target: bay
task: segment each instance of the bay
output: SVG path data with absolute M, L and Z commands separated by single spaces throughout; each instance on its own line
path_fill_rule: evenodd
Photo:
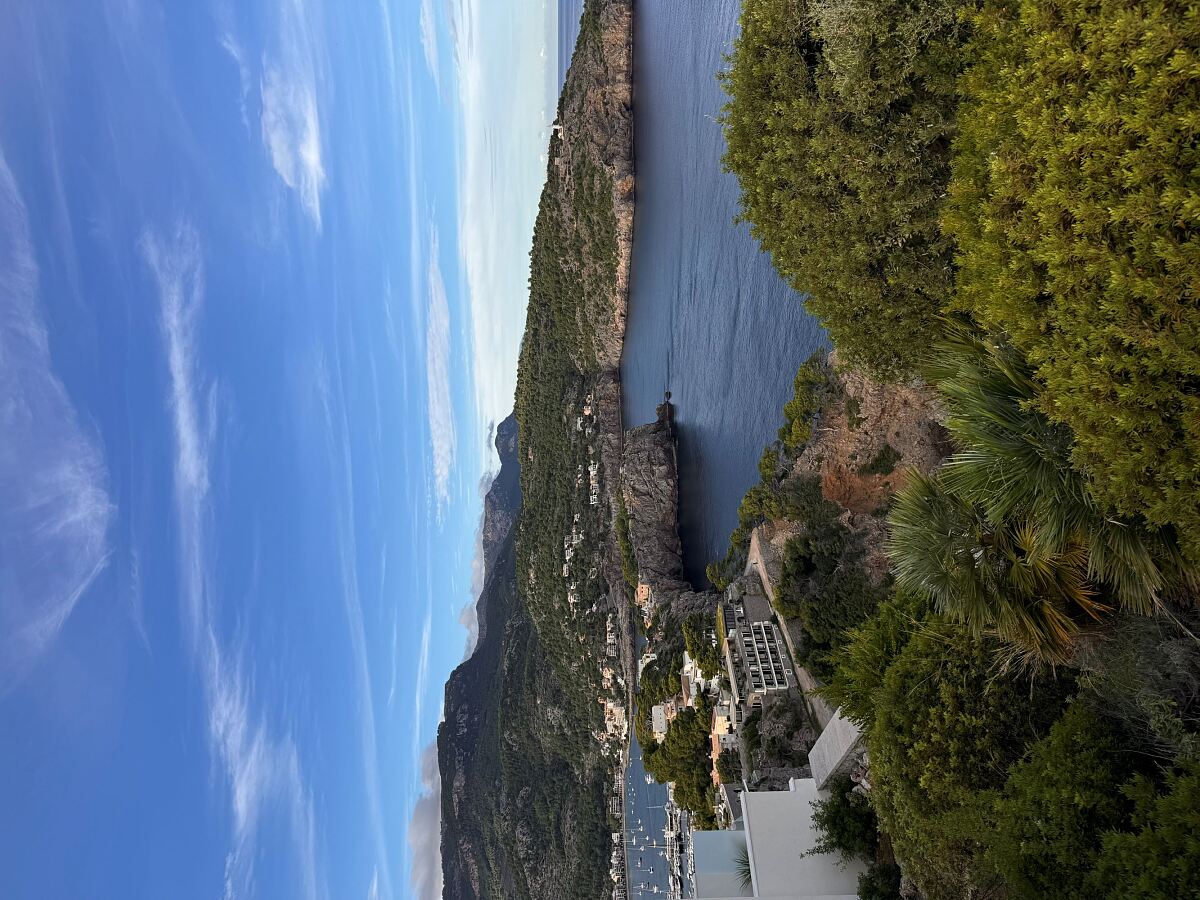
M 739 191 L 736 179 L 720 169 L 724 142 L 718 119 L 725 97 L 717 78 L 737 32 L 738 0 L 641 0 L 635 5 L 634 86 L 634 135 L 637 196 L 629 310 L 621 370 L 626 428 L 651 421 L 667 390 L 674 404 L 678 443 L 680 526 L 686 572 L 696 586 L 705 585 L 704 566 L 725 553 L 743 493 L 758 480 L 757 464 L 762 448 L 773 440 L 799 364 L 827 342 L 823 330 L 804 310 L 801 297 L 783 282 L 744 224 L 736 224 Z M 646 782 L 638 741 L 632 736 L 625 778 L 626 828 L 630 898 L 660 896 L 668 887 L 666 855 L 653 844 L 662 842 L 667 788 Z M 691 894 L 685 874 L 683 896 Z
M 757 463 L 763 447 L 774 438 L 798 366 L 826 342 L 823 330 L 804 310 L 800 295 L 783 282 L 745 224 L 736 224 L 739 190 L 735 177 L 720 170 L 724 143 L 718 117 L 726 97 L 717 78 L 737 32 L 738 0 L 643 0 L 635 5 L 634 143 L 637 194 L 629 312 L 622 367 L 625 428 L 654 420 L 655 407 L 669 390 L 675 407 L 678 444 L 681 537 L 687 574 L 694 584 L 703 585 L 706 562 L 724 556 L 741 497 L 758 479 Z

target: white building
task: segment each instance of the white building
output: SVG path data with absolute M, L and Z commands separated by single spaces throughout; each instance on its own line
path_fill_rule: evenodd
M 728 900 L 745 897 L 775 898 L 779 900 L 856 900 L 858 879 L 867 866 L 859 861 L 846 862 L 837 854 L 811 854 L 819 838 L 812 821 L 812 803 L 820 797 L 813 779 L 792 779 L 788 791 L 743 792 L 741 796 L 743 829 L 739 830 L 692 832 L 692 841 L 695 869 L 695 897 L 707 900 Z M 748 869 L 749 885 L 743 885 L 743 870 Z
M 651 714 L 651 720 L 652 730 L 655 740 L 660 743 L 664 741 L 668 728 L 668 720 L 665 707 L 662 703 L 652 707 Z
M 774 622 L 771 607 L 764 597 L 746 594 L 738 603 L 724 602 L 718 607 L 718 628 L 727 634 L 723 650 L 734 701 L 737 705 L 760 703 L 767 693 L 787 690 L 795 684 L 790 662 L 786 657 L 782 638 Z
M 681 692 L 685 706 L 695 706 L 701 695 L 706 693 L 712 688 L 712 684 L 716 679 L 706 680 L 699 666 L 685 650 L 683 657 L 683 665 L 681 671 Z
M 809 761 L 813 778 L 819 789 L 825 789 L 835 776 L 849 772 L 858 758 L 862 755 L 863 741 L 861 731 L 855 723 L 843 717 L 840 708 L 826 726 L 809 752 Z

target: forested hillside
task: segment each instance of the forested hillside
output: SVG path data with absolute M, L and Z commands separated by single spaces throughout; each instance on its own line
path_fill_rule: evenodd
M 614 373 L 623 340 L 632 217 L 631 89 L 632 7 L 629 0 L 589 0 L 559 106 L 533 239 L 526 330 L 520 354 L 516 398 L 517 434 L 508 476 L 519 466 L 521 508 L 489 575 L 482 600 L 488 620 L 474 655 L 455 672 L 447 689 L 446 722 L 438 739 L 443 789 L 443 865 L 447 898 L 588 898 L 612 895 L 609 868 L 613 822 L 607 814 L 619 744 L 606 733 L 599 697 L 624 704 L 624 689 L 610 677 L 602 680 L 602 664 L 620 671 L 621 661 L 610 638 L 626 605 L 616 562 L 615 597 L 611 588 L 615 557 L 609 484 L 617 478 L 620 426 L 619 395 Z
M 826 326 L 843 363 L 911 390 L 933 391 L 948 440 L 944 464 L 914 468 L 896 448 L 861 462 L 864 477 L 904 471 L 875 514 L 882 525 L 865 552 L 887 554 L 888 579 L 870 585 L 850 571 L 865 558 L 846 549 L 854 499 L 825 467 L 803 496 L 798 478 L 806 444 L 859 419 L 859 403 L 822 387 L 819 367 L 802 370 L 777 444 L 762 459 L 763 482 L 746 496 L 728 558 L 709 569 L 718 583 L 739 572 L 752 526 L 785 517 L 797 535 L 788 544 L 779 613 L 799 619 L 800 654 L 826 681 L 825 696 L 863 729 L 869 762 L 868 810 L 835 797 L 819 816 L 831 847 L 875 861 L 883 832 L 911 888 L 927 898 L 1173 898 L 1200 894 L 1200 613 L 1200 33 L 1195 8 L 1177 0 L 915 0 L 743 0 L 742 29 L 726 74 L 726 166 L 740 178 L 743 214 L 775 263 Z M 882 864 L 863 879 L 863 896 L 898 897 L 899 875 Z

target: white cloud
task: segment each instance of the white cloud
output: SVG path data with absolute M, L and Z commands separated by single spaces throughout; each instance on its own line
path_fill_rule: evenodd
M 261 83 L 261 119 L 262 137 L 275 170 L 284 183 L 296 193 L 319 231 L 321 225 L 321 192 L 326 180 L 322 157 L 322 143 L 318 95 L 323 69 L 323 62 L 308 19 L 308 11 L 301 0 L 285 0 L 279 11 L 278 33 L 274 49 L 263 55 Z
M 391 650 L 390 676 L 387 706 L 389 710 L 393 708 L 398 686 L 399 652 L 398 644 L 399 634 L 399 613 L 394 611 L 392 621 L 390 646 Z
M 82 426 L 78 415 L 54 369 L 38 299 L 39 273 L 31 243 L 27 213 L 11 170 L 0 152 L 0 474 L 0 579 L 0 697 L 22 679 L 52 643 L 84 594 L 109 559 L 108 533 L 114 512 L 107 490 L 107 469 L 98 437 Z
M 432 600 L 427 601 L 422 628 L 414 695 L 415 699 L 413 722 L 411 727 L 413 743 L 413 754 L 414 760 L 418 755 L 421 722 L 425 695 L 428 687 L 429 661 L 432 626 Z
M 261 818 L 268 801 L 283 812 L 291 836 L 303 898 L 314 900 L 324 892 L 318 884 L 315 812 L 311 792 L 305 784 L 297 749 L 292 739 L 272 736 L 262 722 L 255 719 L 250 707 L 250 685 L 239 670 L 228 671 L 222 652 L 213 639 L 206 660 L 209 667 L 206 676 L 210 703 L 209 716 L 210 740 L 226 774 L 234 820 L 234 844 L 227 855 L 225 871 L 225 898 L 255 896 L 254 865 L 258 852 L 257 837 Z
M 150 650 L 149 636 L 146 630 L 140 554 L 137 549 L 137 542 L 135 537 L 129 560 L 128 589 L 130 616 L 144 649 Z
M 426 747 L 420 758 L 422 792 L 414 806 L 407 833 L 407 838 L 412 858 L 411 883 L 413 895 L 419 900 L 439 900 L 442 896 L 442 874 L 440 846 L 441 781 L 438 762 L 436 741 Z
M 394 97 L 397 85 L 397 79 L 396 58 L 390 8 L 390 0 L 379 0 L 378 5 L 380 17 L 380 36 L 387 62 L 388 85 Z
M 450 477 L 455 455 L 456 437 L 450 389 L 450 322 L 448 301 L 438 258 L 439 248 L 436 233 L 431 236 L 427 269 L 427 285 L 429 293 L 426 334 L 426 370 L 428 393 L 428 416 L 433 463 L 436 496 L 440 513 L 448 498 Z
M 189 224 L 181 222 L 168 237 L 146 231 L 141 240 L 141 252 L 154 280 L 160 304 L 161 325 L 170 380 L 170 407 L 176 446 L 174 478 L 188 638 L 194 651 L 209 613 L 205 567 L 204 520 L 209 488 L 209 454 L 215 426 L 215 390 L 201 381 L 195 362 L 195 327 L 204 292 L 204 275 L 198 235 Z
M 304 780 L 297 747 L 288 735 L 275 733 L 255 710 L 253 681 L 243 672 L 238 654 L 231 652 L 218 640 L 207 532 L 211 523 L 210 472 L 216 420 L 216 389 L 202 373 L 196 356 L 197 330 L 204 297 L 204 267 L 199 236 L 189 223 L 181 222 L 168 234 L 146 231 L 140 246 L 159 299 L 161 328 L 170 380 L 169 402 L 175 440 L 174 487 L 185 625 L 192 661 L 200 676 L 207 708 L 210 751 L 219 768 L 231 812 L 233 840 L 224 867 L 226 900 L 255 895 L 254 867 L 260 855 L 258 832 L 267 807 L 284 813 L 303 898 L 314 900 L 325 893 L 319 874 L 314 803 Z
M 220 38 L 221 46 L 234 63 L 238 74 L 240 94 L 240 110 L 243 124 L 249 131 L 249 100 L 252 82 L 249 64 L 246 53 L 232 30 L 228 29 L 223 32 Z
M 512 410 L 518 357 L 528 298 L 528 266 L 533 227 L 545 173 L 544 157 L 548 138 L 547 110 L 556 109 L 557 76 L 552 53 L 542 55 L 557 18 L 551 4 L 526 4 L 518 10 L 486 0 L 463 0 L 450 11 L 449 30 L 453 37 L 463 149 L 459 159 L 459 254 L 471 305 L 473 359 L 478 432 L 506 417 Z M 503 30 L 515 36 L 511 42 L 477 39 Z M 494 458 L 491 445 L 480 448 L 486 469 Z
M 433 0 L 421 0 L 419 16 L 420 38 L 427 67 L 434 82 L 440 87 L 440 68 L 438 40 Z

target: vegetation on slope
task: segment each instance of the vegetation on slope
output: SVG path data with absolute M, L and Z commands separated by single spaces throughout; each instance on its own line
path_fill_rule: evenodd
M 935 349 L 929 377 L 939 388 L 949 410 L 948 427 L 960 448 L 933 479 L 914 477 L 899 494 L 890 517 L 892 535 L 889 549 L 900 586 L 930 595 L 942 612 L 966 624 L 975 634 L 994 633 L 1011 646 L 1013 657 L 1031 664 L 1068 662 L 1080 638 L 1116 609 L 1151 614 L 1164 597 L 1195 579 L 1195 571 L 1185 564 L 1175 544 L 1136 520 L 1119 520 L 1098 510 L 1087 489 L 1087 481 L 1070 463 L 1071 432 L 1049 420 L 1036 406 L 1041 391 L 1022 357 L 1005 344 L 992 341 L 958 326 Z
M 784 276 L 805 293 L 843 358 L 885 375 L 906 376 L 923 369 L 942 395 L 956 452 L 938 473 L 907 479 L 888 520 L 896 590 L 870 615 L 828 589 L 835 578 L 836 528 L 812 531 L 803 560 L 791 554 L 786 578 L 805 577 L 793 603 L 826 592 L 821 617 L 859 619 L 830 649 L 826 696 L 865 729 L 870 762 L 870 801 L 905 870 L 926 897 L 1172 897 L 1197 895 L 1200 769 L 1200 651 L 1197 604 L 1200 537 L 1200 28 L 1194 7 L 1179 0 L 918 0 L 910 3 L 743 0 L 742 31 L 726 75 L 726 164 L 742 181 L 744 215 Z M 780 513 L 779 456 L 763 455 L 763 482 L 748 495 L 729 557 L 709 570 L 715 583 L 742 564 L 750 527 Z M 883 470 L 900 460 L 879 457 L 862 468 Z
M 786 618 L 799 620 L 803 633 L 797 660 L 819 678 L 827 675 L 829 654 L 842 644 L 846 631 L 870 615 L 887 592 L 887 587 L 877 587 L 872 584 L 863 565 L 863 541 L 837 518 L 840 507 L 822 496 L 820 479 L 793 477 L 789 484 L 789 496 L 797 499 L 788 508 L 789 516 L 799 527 L 799 533 L 785 544 L 776 602 L 777 613 Z
M 955 125 L 955 79 L 961 67 L 964 27 L 958 15 L 959 0 L 913 3 L 896 0 L 753 0 L 742 5 L 741 30 L 722 80 L 730 99 L 722 115 L 727 147 L 723 163 L 740 181 L 742 214 L 787 281 L 807 296 L 806 305 L 823 323 L 845 359 L 884 375 L 902 376 L 912 371 L 953 290 L 952 245 L 939 228 L 940 203 L 950 176 L 950 147 Z
M 713 829 L 716 824 L 713 804 L 714 788 L 711 778 L 712 761 L 710 756 L 711 746 L 709 733 L 712 711 L 706 698 L 701 698 L 696 707 L 682 709 L 671 722 L 662 745 L 652 740 L 643 749 L 643 760 L 646 770 L 661 784 L 674 782 L 674 796 L 677 803 L 692 813 L 694 827 L 701 829 Z
M 522 504 L 506 563 L 511 590 L 506 621 L 468 661 L 471 701 L 448 702 L 447 749 L 441 765 L 466 783 L 455 784 L 446 840 L 447 897 L 596 898 L 612 891 L 608 867 L 612 826 L 606 811 L 613 761 L 601 753 L 600 662 L 604 657 L 608 586 L 601 563 L 612 538 L 608 505 L 592 504 L 589 466 L 601 459 L 600 428 L 576 422 L 589 394 L 596 392 L 614 345 L 619 348 L 617 199 L 612 175 L 619 154 L 628 152 L 628 108 L 609 101 L 622 90 L 621 60 L 609 58 L 629 47 L 630 9 L 623 0 L 588 0 L 558 111 L 564 129 L 553 134 L 531 250 L 528 309 L 517 374 L 516 409 Z
M 751 534 L 756 526 L 770 519 L 804 517 L 814 508 L 811 489 L 797 480 L 784 477 L 790 463 L 802 453 L 811 436 L 813 424 L 822 409 L 835 393 L 832 371 L 825 352 L 817 351 L 800 367 L 795 378 L 793 396 L 785 405 L 777 443 L 765 448 L 759 463 L 760 483 L 751 487 L 739 504 L 737 526 L 731 534 L 729 549 L 722 560 L 710 562 L 705 571 L 709 580 L 718 590 L 723 590 L 745 567 Z
M 1191 560 L 1200 564 L 1200 248 L 1200 24 L 1192 4 L 1175 0 L 988 0 L 975 16 L 968 56 L 975 62 L 960 83 L 964 94 L 945 229 L 958 246 L 958 308 L 969 311 L 982 326 L 1003 333 L 1027 359 L 1044 391 L 1036 398 L 1040 410 L 1073 430 L 1072 457 L 1095 496 L 1120 514 L 1175 528 Z
M 994 640 L 976 637 L 931 610 L 925 600 L 902 594 L 882 604 L 877 614 L 851 633 L 850 642 L 835 655 L 835 675 L 823 693 L 865 729 L 871 764 L 871 802 L 907 871 L 930 899 L 999 894 L 1015 897 L 1188 897 L 1200 866 L 1200 842 L 1193 838 L 1195 811 L 1181 813 L 1182 798 L 1197 789 L 1195 743 L 1160 744 L 1148 739 L 1152 726 L 1144 711 L 1157 708 L 1168 733 L 1196 735 L 1196 686 L 1200 681 L 1200 650 L 1193 639 L 1194 615 L 1166 633 L 1121 628 L 1101 642 L 1100 660 L 1072 669 L 1032 677 L 996 671 Z M 1113 656 L 1151 658 L 1164 644 L 1177 659 L 1158 682 L 1140 682 L 1109 662 Z M 1147 877 L 1140 883 L 1134 848 L 1144 848 Z M 1104 691 L 1095 690 L 1095 674 L 1104 675 Z

